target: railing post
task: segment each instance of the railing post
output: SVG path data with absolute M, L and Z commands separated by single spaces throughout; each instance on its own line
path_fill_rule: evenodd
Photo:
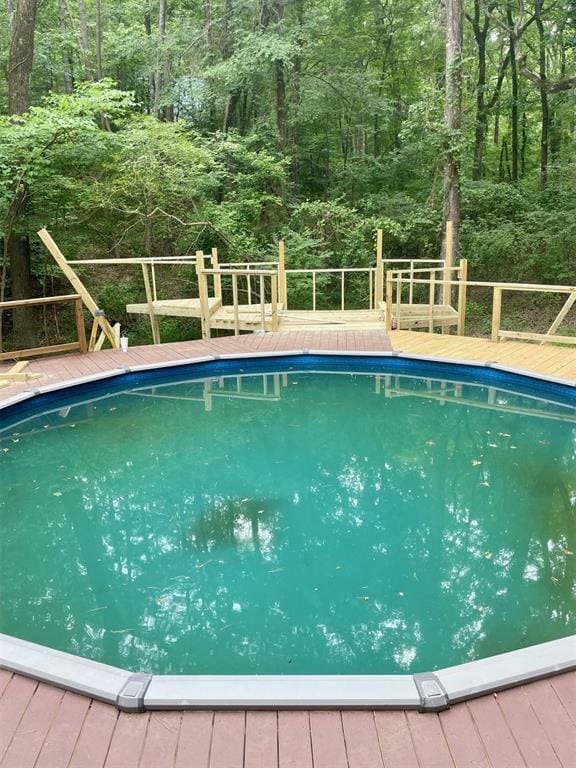
M 401 302 L 402 300 L 402 273 L 400 270 L 397 274 L 396 285 L 396 321 L 397 327 L 399 330 L 400 326 Z
M 409 294 L 409 303 L 413 305 L 414 273 L 414 262 L 412 259 L 410 262 L 410 271 Z
M 452 277 L 451 269 L 453 265 L 453 260 L 454 256 L 453 251 L 453 222 L 449 219 L 446 223 L 445 249 L 444 262 L 444 275 L 442 293 L 442 303 L 445 305 L 451 305 L 451 286 L 450 284 Z
M 501 320 L 502 296 L 502 288 L 498 287 L 494 287 L 493 292 L 493 304 L 492 321 L 491 338 L 492 342 L 499 342 L 499 335 Z
M 271 330 L 274 332 L 278 331 L 278 274 L 276 273 L 271 276 Z
M 374 277 L 373 270 L 371 267 L 369 270 L 369 309 L 372 310 L 374 309 Z
M 378 228 L 377 233 L 376 264 L 375 282 L 374 293 L 374 302 L 375 308 L 379 308 L 379 303 L 383 301 L 384 281 L 383 256 L 383 230 Z
M 222 300 L 222 293 L 221 276 L 219 272 L 215 274 L 213 278 L 214 294 L 215 298 Z M 217 248 L 213 247 L 211 251 L 211 265 L 214 270 L 219 270 L 218 252 Z
M 435 275 L 435 271 L 431 269 L 430 273 L 429 296 L 429 306 L 428 329 L 429 333 L 433 333 L 434 329 L 434 316 L 435 296 L 436 284 Z
M 386 331 L 391 331 L 393 323 L 393 276 L 391 271 L 387 271 L 386 276 L 386 292 L 385 305 L 386 309 L 385 322 Z
M 341 310 L 344 311 L 345 309 L 345 273 L 343 269 L 341 272 Z
M 196 251 L 196 270 L 197 274 L 200 304 L 200 315 L 202 334 L 202 338 L 210 338 L 211 334 L 210 325 L 210 316 L 207 279 L 204 269 L 204 253 L 201 251 Z
M 285 244 L 284 240 L 279 240 L 278 245 L 278 284 L 279 300 L 282 305 L 286 310 L 288 305 L 287 298 L 287 286 L 285 266 Z
M 239 315 L 238 298 L 238 277 L 236 273 L 232 273 L 232 278 L 233 305 L 234 319 L 234 330 L 235 336 L 238 336 L 240 331 Z
M 467 269 L 468 263 L 467 259 L 462 259 L 460 262 L 458 276 L 459 276 L 458 299 L 458 312 L 457 335 L 461 336 L 465 335 L 466 306 L 467 298 Z
M 158 320 L 157 319 L 153 302 L 153 296 L 151 288 L 148 270 L 148 265 L 142 262 L 142 271 L 147 303 L 153 342 L 155 344 L 160 344 L 161 342 Z
M 266 330 L 265 323 L 265 286 L 264 275 L 260 274 L 259 277 L 259 285 L 260 303 L 261 325 L 262 330 L 265 331 Z
M 87 352 L 87 342 L 86 331 L 83 313 L 83 303 L 81 298 L 77 298 L 74 302 L 75 320 L 80 350 L 83 354 Z
M 312 307 L 313 311 L 316 311 L 316 271 L 312 271 Z

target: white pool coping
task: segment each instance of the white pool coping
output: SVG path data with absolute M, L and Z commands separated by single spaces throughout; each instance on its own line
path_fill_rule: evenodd
M 576 669 L 576 635 L 570 636 L 474 661 L 415 675 L 238 675 L 152 675 L 135 673 L 0 633 L 0 668 L 48 683 L 113 704 L 125 711 L 201 709 L 407 709 L 436 712 L 458 702 L 543 678 Z M 0 402 L 0 410 L 40 395 L 130 373 L 216 361 L 313 355 L 331 357 L 399 357 L 413 360 L 481 368 L 491 367 L 503 372 L 575 388 L 576 382 L 498 364 L 391 352 L 308 350 L 297 349 L 283 351 L 212 355 L 115 369 L 25 391 Z

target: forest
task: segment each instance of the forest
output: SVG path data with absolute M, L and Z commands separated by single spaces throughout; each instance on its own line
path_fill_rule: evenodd
M 382 228 L 388 257 L 439 258 L 446 218 L 454 220 L 458 255 L 467 258 L 473 279 L 575 284 L 576 275 L 576 0 L 121 0 L 5 0 L 0 13 L 0 174 L 1 300 L 71 292 L 34 233 L 46 226 L 69 258 L 181 255 L 217 246 L 224 260 L 269 260 L 283 237 L 290 266 L 366 266 L 373 262 L 376 228 Z M 89 269 L 86 279 L 108 314 L 121 321 L 134 341 L 149 341 L 148 324 L 125 315 L 126 302 L 142 300 L 141 280 L 127 269 Z M 67 318 L 33 317 L 22 310 L 4 316 L 0 329 L 0 348 L 26 347 L 65 331 Z M 198 333 L 193 321 L 168 318 L 162 320 L 164 340 L 188 338 Z M 469 300 L 469 316 L 480 334 L 490 313 L 480 292 Z M 173 295 L 188 290 L 193 274 L 173 276 Z M 528 321 L 537 299 L 516 308 Z

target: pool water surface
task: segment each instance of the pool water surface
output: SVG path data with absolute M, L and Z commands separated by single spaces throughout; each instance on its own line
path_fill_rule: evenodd
M 88 395 L 63 396 L 44 411 L 0 420 L 0 631 L 115 666 L 161 674 L 377 674 L 412 673 L 444 667 L 566 636 L 575 631 L 576 525 L 576 407 L 560 398 L 433 376 L 271 368 L 268 372 L 151 381 Z

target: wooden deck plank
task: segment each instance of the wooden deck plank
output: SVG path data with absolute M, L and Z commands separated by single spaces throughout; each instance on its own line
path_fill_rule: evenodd
M 14 674 L 8 683 L 0 702 L 0 736 L 0 764 L 18 727 L 21 719 L 32 697 L 38 686 L 37 682 Z
M 411 733 L 407 721 L 406 713 L 401 711 L 376 711 L 375 716 L 375 721 L 381 752 L 386 768 L 396 766 L 402 766 L 402 768 L 419 768 L 418 762 Z
M 516 742 L 493 695 L 469 701 L 467 705 L 489 758 L 494 767 L 519 768 L 526 768 L 525 762 L 519 750 Z
M 90 700 L 83 696 L 67 691 L 62 698 L 59 708 L 40 752 L 35 768 L 61 768 L 67 766 L 71 757 L 80 731 L 89 708 Z
M 179 738 L 175 760 L 175 768 L 208 768 L 209 764 L 214 714 L 210 712 L 183 712 L 181 722 Z
M 150 713 L 136 714 L 120 712 L 112 737 L 104 768 L 138 768 L 150 717 Z
M 549 680 L 543 680 L 524 687 L 524 691 L 555 752 L 564 768 L 571 768 L 572 765 L 576 765 L 576 731 L 567 713 L 557 696 Z
M 453 768 L 454 764 L 437 715 L 410 711 L 406 714 L 420 768 Z
M 572 721 L 576 725 L 576 672 L 572 672 L 567 674 L 551 678 L 551 684 Z
M 314 768 L 348 768 L 348 763 L 344 738 L 341 713 L 336 711 L 311 711 L 310 716 L 311 733 Z
M 118 718 L 118 711 L 109 705 L 96 701 L 91 701 L 90 708 L 86 716 L 68 768 L 103 768 L 109 747 L 111 738 Z
M 384 768 L 375 724 L 374 713 L 370 711 L 342 711 L 342 720 L 349 768 Z
M 501 709 L 521 751 L 528 768 L 562 768 L 546 734 L 529 703 L 525 691 L 520 687 L 498 693 L 498 702 Z
M 439 714 L 440 723 L 454 762 L 457 768 L 490 768 L 490 762 L 479 737 L 468 709 L 464 706 L 456 706 Z
M 0 765 L 4 768 L 33 768 L 64 694 L 63 690 L 40 683 L 23 715 Z
M 267 711 L 247 711 L 246 716 L 246 726 L 244 768 L 278 768 L 278 717 L 277 712 Z
M 182 717 L 180 712 L 151 712 L 141 757 L 137 768 L 156 768 L 160 765 L 167 768 L 174 767 Z
M 210 768 L 243 768 L 246 712 L 237 711 L 220 711 L 215 713 L 213 726 L 211 755 L 209 764 Z
M 4 669 L 0 669 L 0 698 L 2 697 L 3 693 L 9 682 L 12 677 L 12 673 L 9 671 Z
M 313 768 L 309 712 L 305 711 L 278 711 L 278 732 L 279 768 Z

